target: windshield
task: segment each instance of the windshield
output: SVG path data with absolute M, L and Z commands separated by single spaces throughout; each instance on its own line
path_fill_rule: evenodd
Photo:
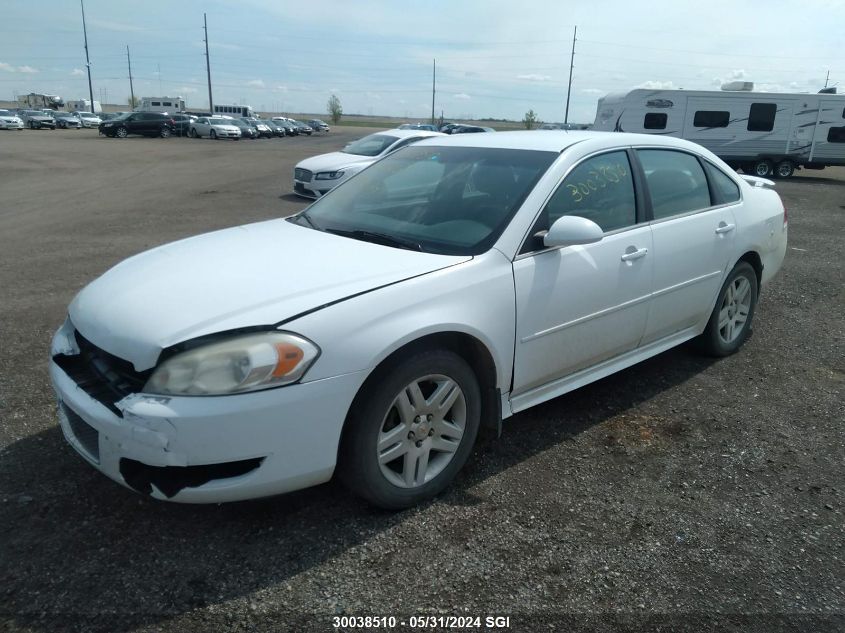
M 234 125 L 234 119 L 228 119 L 220 117 L 214 117 L 209 119 L 209 123 L 213 125 Z
M 415 245 L 425 252 L 459 255 L 479 254 L 489 249 L 502 232 L 519 206 L 541 176 L 558 155 L 553 152 L 488 148 L 411 146 L 402 149 L 375 163 L 312 204 L 307 210 L 291 220 L 317 229 L 368 239 L 376 235 Z
M 80 116 L 84 118 L 98 118 L 98 115 L 93 113 L 87 112 L 80 112 Z
M 398 137 L 385 134 L 373 134 L 353 142 L 340 150 L 344 153 L 366 156 L 377 156 L 398 140 Z

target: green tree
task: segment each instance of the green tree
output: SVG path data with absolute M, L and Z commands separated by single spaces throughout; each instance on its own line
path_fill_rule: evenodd
M 335 126 L 339 122 L 343 113 L 341 103 L 338 97 L 334 94 L 332 94 L 328 101 L 327 106 L 328 112 L 332 121 Z
M 522 121 L 523 124 L 527 130 L 531 130 L 536 126 L 537 122 L 537 116 L 535 112 L 531 108 L 525 115 Z

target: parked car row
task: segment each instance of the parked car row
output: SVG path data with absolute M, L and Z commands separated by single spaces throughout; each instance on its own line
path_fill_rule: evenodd
M 71 112 L 57 111 L 49 109 L 30 109 L 21 108 L 13 110 L 0 110 L 0 129 L 22 129 L 26 127 L 30 129 L 78 129 L 84 127 L 96 128 L 102 121 L 99 115 L 88 112 L 78 111 Z
M 106 136 L 123 138 L 130 135 L 138 135 L 168 137 L 174 135 L 195 138 L 226 139 L 240 140 L 242 138 L 256 139 L 313 134 L 316 126 L 323 131 L 328 131 L 328 127 L 323 121 L 313 120 L 307 124 L 283 117 L 268 119 L 249 117 L 236 118 L 227 116 L 213 116 L 206 113 L 183 113 L 171 115 L 166 113 L 152 112 L 126 112 L 102 121 L 99 125 L 99 132 Z

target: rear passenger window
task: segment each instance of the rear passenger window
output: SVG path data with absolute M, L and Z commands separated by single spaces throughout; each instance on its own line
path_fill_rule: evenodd
M 712 205 L 706 178 L 701 166 L 695 157 L 684 152 L 667 150 L 638 150 L 638 155 L 644 170 L 652 202 L 653 214 L 655 220 L 706 208 Z
M 777 105 L 773 103 L 753 103 L 750 108 L 749 118 L 747 125 L 747 130 L 752 131 L 772 131 L 773 129 L 777 109 Z
M 740 193 L 738 185 L 727 175 L 720 169 L 708 162 L 704 161 L 708 175 L 712 183 L 714 192 L 718 199 L 713 202 L 724 204 L 735 202 L 740 199 Z
M 827 141 L 831 143 L 845 143 L 845 127 L 831 127 L 828 132 Z
M 730 113 L 727 111 L 696 111 L 694 118 L 693 125 L 696 127 L 715 128 L 728 126 L 730 119 Z
M 667 123 L 668 117 L 666 113 L 646 113 L 644 119 L 644 129 L 665 129 Z
M 633 182 L 627 154 L 623 151 L 617 151 L 589 158 L 574 168 L 555 192 L 547 204 L 544 211 L 548 219 L 548 228 L 559 218 L 566 215 L 579 216 L 592 220 L 606 232 L 636 224 L 636 206 Z

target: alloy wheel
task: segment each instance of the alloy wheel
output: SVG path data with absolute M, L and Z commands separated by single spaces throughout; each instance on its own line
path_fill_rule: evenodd
M 740 336 L 745 328 L 751 306 L 752 297 L 750 282 L 743 276 L 738 276 L 728 285 L 720 308 L 718 326 L 719 337 L 725 343 L 730 344 Z
M 467 417 L 467 404 L 463 391 L 454 380 L 444 375 L 434 374 L 415 379 L 396 395 L 384 417 L 378 434 L 376 452 L 381 473 L 392 484 L 401 488 L 416 488 L 422 486 L 437 476 L 453 459 L 466 429 Z

